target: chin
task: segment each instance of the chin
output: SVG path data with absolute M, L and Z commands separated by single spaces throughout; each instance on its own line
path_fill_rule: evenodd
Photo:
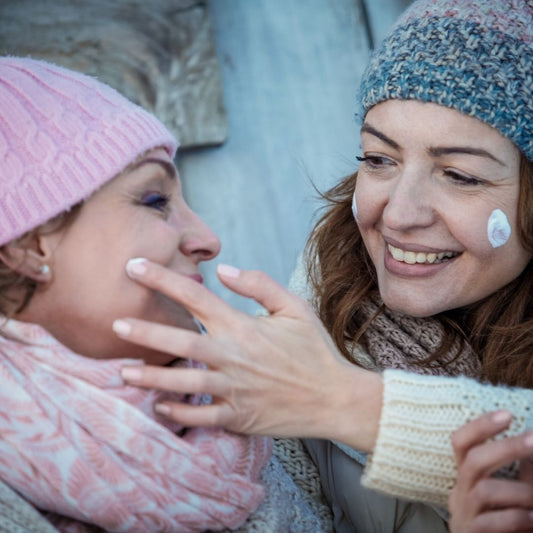
M 441 312 L 441 309 L 436 310 L 435 306 L 429 306 L 420 302 L 409 302 L 404 299 L 389 299 L 382 296 L 382 300 L 387 308 L 394 312 L 403 314 L 417 318 L 423 318 L 433 316 Z

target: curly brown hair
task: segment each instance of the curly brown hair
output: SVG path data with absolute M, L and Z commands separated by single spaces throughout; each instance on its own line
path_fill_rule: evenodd
M 315 296 L 315 303 L 319 316 L 343 355 L 352 360 L 345 343 L 349 341 L 365 344 L 364 333 L 370 322 L 364 319 L 361 311 L 364 300 L 378 290 L 375 270 L 357 227 L 354 223 L 351 204 L 358 173 L 353 173 L 323 195 L 327 203 L 325 213 L 317 222 L 307 244 L 309 277 Z M 423 365 L 440 358 L 451 350 L 467 341 L 482 362 L 482 377 L 492 382 L 533 388 L 533 268 L 531 260 L 522 273 L 513 281 L 481 301 L 465 309 L 447 311 L 435 316 L 442 324 L 445 334 L 440 347 Z M 518 214 L 518 229 L 521 245 L 533 254 L 533 163 L 522 154 L 520 165 L 520 184 Z

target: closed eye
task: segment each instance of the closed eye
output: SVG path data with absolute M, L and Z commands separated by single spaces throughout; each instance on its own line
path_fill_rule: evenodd
M 143 194 L 141 198 L 139 203 L 144 206 L 150 208 L 163 212 L 167 210 L 170 200 L 170 196 L 166 194 L 154 191 L 150 191 Z
M 477 186 L 483 184 L 483 180 L 477 178 L 469 175 L 459 173 L 455 171 L 449 170 L 444 170 L 444 174 L 449 177 L 451 181 L 459 185 L 470 186 Z

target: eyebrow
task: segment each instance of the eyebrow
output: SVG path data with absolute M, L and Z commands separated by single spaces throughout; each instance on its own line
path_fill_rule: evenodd
M 163 168 L 165 172 L 165 176 L 174 181 L 177 177 L 177 172 L 175 166 L 171 162 L 153 157 L 148 158 L 144 158 L 130 165 L 128 169 L 130 171 L 138 168 L 146 164 L 155 164 L 159 165 Z
M 369 124 L 368 123 L 364 123 L 361 128 L 361 133 L 365 132 L 370 134 L 378 138 L 398 151 L 400 149 L 400 145 L 378 130 Z
M 429 153 L 434 156 L 437 157 L 444 155 L 455 153 L 460 153 L 488 158 L 494 161 L 503 166 L 507 166 L 506 164 L 489 152 L 483 149 L 479 148 L 472 147 L 454 146 L 449 147 L 433 147 L 429 148 Z
M 466 146 L 451 146 L 449 147 L 430 147 L 428 150 L 429 154 L 435 157 L 439 157 L 443 155 L 456 153 L 472 155 L 488 158 L 505 167 L 507 166 L 505 163 L 489 152 L 481 148 L 478 148 Z M 374 127 L 367 123 L 364 123 L 361 128 L 361 132 L 365 132 L 375 136 L 396 150 L 400 150 L 400 145 L 378 130 Z

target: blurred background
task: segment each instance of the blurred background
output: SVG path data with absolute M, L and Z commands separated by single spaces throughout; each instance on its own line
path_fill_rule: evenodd
M 40 57 L 96 76 L 153 112 L 180 138 L 181 146 L 177 159 L 187 201 L 218 234 L 222 243 L 222 254 L 211 264 L 202 266 L 207 285 L 239 309 L 254 313 L 258 305 L 228 292 L 216 279 L 214 268 L 219 261 L 243 268 L 263 270 L 285 286 L 321 205 L 316 189 L 324 191 L 356 168 L 355 156 L 359 154 L 359 135 L 355 117 L 357 84 L 370 52 L 380 41 L 410 0 L 151 0 L 1 0 L 0 5 L 0 53 Z

